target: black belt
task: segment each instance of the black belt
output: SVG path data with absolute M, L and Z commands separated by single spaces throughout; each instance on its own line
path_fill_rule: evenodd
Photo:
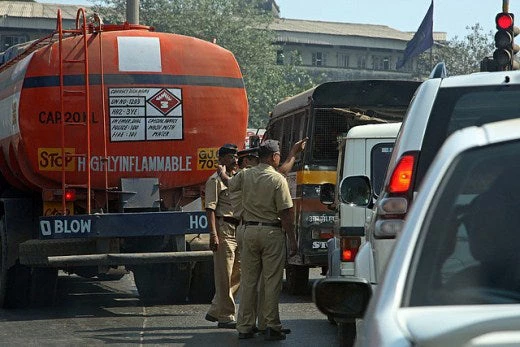
M 264 226 L 277 227 L 281 227 L 281 222 L 275 222 L 271 223 L 267 222 L 246 221 L 245 224 L 247 226 Z
M 237 226 L 240 224 L 240 221 L 237 219 L 233 217 L 229 217 L 223 216 L 224 217 L 219 217 L 221 218 L 226 222 L 234 225 Z

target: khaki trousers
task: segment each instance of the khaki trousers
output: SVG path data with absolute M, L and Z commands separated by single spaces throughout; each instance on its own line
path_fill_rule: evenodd
M 215 285 L 215 295 L 208 313 L 210 315 L 217 318 L 219 322 L 223 323 L 235 321 L 235 297 L 237 296 L 240 285 L 240 257 L 235 232 L 236 227 L 234 225 L 224 221 L 220 218 L 217 218 L 217 230 L 219 241 L 218 251 L 213 252 Z
M 257 294 L 252 300 L 252 305 L 254 305 L 255 311 L 253 315 L 257 321 L 257 325 L 256 325 L 259 330 L 266 330 L 265 318 L 263 312 L 264 298 L 265 284 L 261 275 L 258 283 Z M 243 236 L 245 231 L 245 224 L 240 224 L 237 228 L 236 237 L 240 253 L 242 253 L 243 240 Z M 253 303 L 256 302 L 256 304 Z
M 256 320 L 257 301 L 259 281 L 261 277 L 265 285 L 264 296 L 264 302 L 260 309 L 266 326 L 279 331 L 282 327 L 279 316 L 279 298 L 282 287 L 283 273 L 285 261 L 285 236 L 281 228 L 262 226 L 246 226 L 243 235 L 241 254 L 241 263 L 242 271 L 240 301 L 237 323 L 237 330 L 242 333 L 251 332 Z

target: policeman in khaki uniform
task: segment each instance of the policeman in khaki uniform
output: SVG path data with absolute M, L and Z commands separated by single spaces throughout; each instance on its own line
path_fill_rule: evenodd
M 258 156 L 258 148 L 252 148 L 248 149 L 245 149 L 238 152 L 238 162 L 239 172 L 245 169 L 248 169 L 254 166 L 258 165 L 259 161 Z M 236 219 L 241 221 L 243 213 L 241 192 L 242 191 L 238 190 L 231 193 L 232 199 L 233 215 Z M 240 250 L 241 247 L 242 235 L 244 226 L 241 222 L 237 229 L 236 238 Z M 228 185 L 228 181 L 232 177 L 228 177 L 222 170 L 221 165 L 217 171 L 218 173 L 225 184 Z
M 240 283 L 240 266 L 239 253 L 236 238 L 236 231 L 239 221 L 233 217 L 232 197 L 227 187 L 222 181 L 220 174 L 215 173 L 206 181 L 205 194 L 205 205 L 210 233 L 210 248 L 214 253 L 215 296 L 205 319 L 213 322 L 218 321 L 218 328 L 236 329 L 235 312 L 235 299 Z M 226 168 L 227 175 L 232 176 L 237 167 L 237 146 L 232 144 L 226 144 L 218 150 L 219 163 Z
M 297 253 L 297 245 L 294 230 L 294 215 L 292 211 L 293 204 L 286 179 L 274 169 L 280 165 L 280 151 L 278 141 L 267 140 L 262 143 L 258 149 L 260 164 L 247 170 L 240 171 L 228 184 L 231 192 L 242 191 L 243 220 L 244 228 L 241 252 L 242 277 L 241 282 L 241 302 L 239 308 L 237 327 L 240 339 L 250 338 L 254 337 L 257 286 L 261 275 L 264 281 L 265 289 L 264 303 L 262 308 L 266 326 L 265 340 L 281 340 L 285 338 L 279 316 L 279 297 L 281 292 L 286 252 L 286 234 L 291 257 Z

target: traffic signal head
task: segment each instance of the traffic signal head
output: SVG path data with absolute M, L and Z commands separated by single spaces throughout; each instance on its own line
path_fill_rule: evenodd
M 496 49 L 493 54 L 493 60 L 495 61 L 498 71 L 518 69 L 518 64 L 514 58 L 515 54 L 519 51 L 520 47 L 514 43 L 514 37 L 520 33 L 520 29 L 514 26 L 514 14 L 505 12 L 502 12 L 497 14 L 495 19 L 497 31 L 495 35 L 495 45 Z

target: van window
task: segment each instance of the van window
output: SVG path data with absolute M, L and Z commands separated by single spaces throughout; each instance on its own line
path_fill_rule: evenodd
M 374 193 L 378 196 L 382 189 L 387 169 L 390 159 L 394 145 L 394 143 L 381 143 L 376 145 L 372 148 L 371 155 L 371 180 Z
M 441 88 L 435 101 L 427 126 L 417 169 L 417 176 L 414 183 L 417 188 L 442 144 L 449 135 L 455 131 L 470 126 L 478 126 L 483 124 L 507 119 L 518 118 L 520 114 L 520 86 L 508 86 L 503 86 L 452 88 Z
M 428 207 L 414 255 L 412 272 L 407 287 L 405 305 L 414 306 L 484 304 L 520 302 L 520 252 L 520 239 L 517 227 L 520 223 L 518 195 L 520 197 L 520 141 L 513 141 L 469 150 L 463 153 L 454 161 L 437 190 L 432 204 Z

